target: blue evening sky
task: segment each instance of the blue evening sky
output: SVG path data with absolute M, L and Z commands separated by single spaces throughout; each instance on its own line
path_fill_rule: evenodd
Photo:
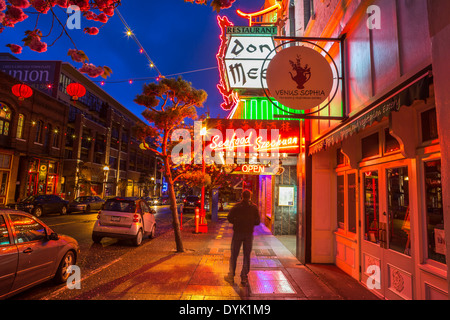
M 217 14 L 210 6 L 193 4 L 182 0 L 123 0 L 119 10 L 163 76 L 203 69 L 217 67 L 216 55 L 220 44 L 220 30 L 217 23 Z M 100 30 L 100 34 L 92 36 L 83 33 L 83 28 L 92 26 L 101 27 L 101 23 L 82 19 L 81 30 L 68 30 L 79 50 L 84 50 L 93 65 L 108 66 L 113 70 L 112 76 L 107 79 L 103 89 L 119 102 L 140 117 L 144 108 L 132 102 L 136 95 L 142 92 L 143 81 L 130 83 L 106 83 L 111 81 L 134 78 L 156 77 L 157 73 L 149 67 L 146 57 L 139 53 L 139 48 L 133 40 L 125 35 L 125 28 L 116 14 Z M 219 74 L 217 69 L 183 74 L 183 79 L 191 82 L 195 88 L 204 90 L 209 94 L 203 111 L 199 109 L 199 115 L 209 108 L 211 117 L 224 117 L 228 114 L 219 107 L 223 100 L 216 87 L 219 81 Z M 74 48 L 68 37 L 64 36 L 44 53 L 35 53 L 25 46 L 22 53 L 16 56 L 22 60 L 60 60 L 70 62 L 77 68 L 81 67 L 80 63 L 73 62 L 67 55 L 68 49 Z M 15 28 L 6 28 L 0 35 L 0 52 L 11 52 L 5 45 L 11 43 L 22 45 L 25 31 L 34 29 L 36 16 L 28 13 L 29 17 L 26 21 L 17 24 Z M 226 15 L 235 26 L 247 26 L 249 21 L 236 15 L 237 9 L 247 12 L 259 11 L 263 6 L 265 0 L 237 0 L 230 9 L 221 10 L 220 15 Z M 40 17 L 39 27 L 44 35 L 49 32 L 51 24 L 49 17 Z M 51 36 L 42 40 L 50 44 L 57 38 L 61 30 L 60 26 L 55 26 Z M 64 16 L 64 12 L 57 7 L 59 17 Z M 104 79 L 100 77 L 91 80 L 99 82 Z

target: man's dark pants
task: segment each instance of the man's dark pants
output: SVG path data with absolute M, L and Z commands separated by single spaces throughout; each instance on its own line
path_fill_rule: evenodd
M 247 278 L 250 268 L 250 257 L 252 249 L 253 235 L 252 233 L 238 233 L 234 232 L 233 235 L 231 245 L 231 253 L 229 267 L 229 276 L 234 276 L 236 268 L 237 260 L 240 250 L 241 244 L 243 244 L 243 253 L 244 257 L 243 262 L 243 266 L 241 272 L 241 279 L 247 280 Z

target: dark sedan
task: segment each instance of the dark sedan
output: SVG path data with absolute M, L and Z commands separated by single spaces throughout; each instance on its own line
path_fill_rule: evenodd
M 42 216 L 43 214 L 54 213 L 59 213 L 63 215 L 67 214 L 68 206 L 69 202 L 56 195 L 34 195 L 36 196 L 31 196 L 23 200 L 18 203 L 8 205 L 11 209 L 21 210 L 32 214 L 38 217 Z
M 105 202 L 106 201 L 97 196 L 82 196 L 77 198 L 73 201 L 69 203 L 69 207 L 68 208 L 69 212 L 83 212 L 87 214 L 91 213 L 93 211 L 97 211 L 101 210 L 102 207 Z
M 70 237 L 56 234 L 49 227 L 39 220 L 24 212 L 7 209 L 0 212 L 0 299 L 3 299 L 36 285 L 47 280 L 54 279 L 56 283 L 62 283 L 67 282 L 70 272 L 70 267 L 74 265 L 79 254 L 79 246 L 76 240 Z

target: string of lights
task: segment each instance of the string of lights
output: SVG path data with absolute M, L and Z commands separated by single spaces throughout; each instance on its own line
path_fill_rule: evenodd
M 135 42 L 139 48 L 139 52 L 144 55 L 147 59 L 149 63 L 149 66 L 157 72 L 159 77 L 163 77 L 162 73 L 159 70 L 147 52 L 138 39 L 136 35 L 126 21 L 123 16 L 118 9 L 119 8 L 115 8 L 116 13 L 119 18 L 126 29 L 126 32 L 125 32 L 127 36 L 132 38 Z
M 149 67 L 157 72 L 158 76 L 148 77 L 132 78 L 112 80 L 104 80 L 94 81 L 92 82 L 100 83 L 102 86 L 106 84 L 123 83 L 127 83 L 132 84 L 135 82 L 142 81 L 155 80 L 159 81 L 161 78 L 177 76 L 192 73 L 206 71 L 210 70 L 217 69 L 217 67 L 212 67 L 199 69 L 183 72 L 167 75 L 163 75 L 157 67 L 153 60 L 143 46 L 132 29 L 123 16 L 120 12 L 118 8 L 115 8 L 115 11 L 125 28 L 125 35 L 133 39 L 139 49 L 139 53 L 144 55 L 148 61 Z
M 128 82 L 129 84 L 133 84 L 135 82 L 153 80 L 158 80 L 162 77 L 160 76 L 156 76 L 158 77 L 150 77 L 130 78 L 113 80 L 105 81 L 106 80 L 92 81 L 95 82 L 100 83 L 103 85 L 108 83 L 109 84 L 125 83 Z M 200 69 L 193 70 L 184 72 L 176 73 L 165 76 L 166 77 L 171 77 L 178 76 L 191 73 L 201 72 L 205 71 L 214 70 L 218 68 L 217 65 L 216 67 L 212 67 Z

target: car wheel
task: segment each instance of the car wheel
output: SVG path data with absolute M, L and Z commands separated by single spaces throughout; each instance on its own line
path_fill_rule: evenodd
M 91 213 L 91 209 L 90 205 L 87 205 L 85 209 L 85 214 L 90 214 Z
M 55 275 L 54 281 L 57 283 L 62 283 L 66 282 L 70 275 L 68 271 L 69 271 L 68 268 L 73 265 L 75 264 L 75 255 L 73 251 L 68 251 L 64 256 L 60 263 L 59 267 Z
M 143 238 L 143 234 L 142 229 L 139 229 L 139 230 L 135 238 L 134 240 L 133 238 L 133 244 L 136 246 L 140 246 L 142 243 Z
M 40 207 L 36 207 L 33 211 L 33 215 L 39 218 L 40 217 L 43 215 L 43 209 Z
M 154 224 L 150 233 L 149 238 L 152 239 L 155 237 L 156 229 L 156 224 Z
M 92 234 L 92 239 L 94 243 L 100 243 L 102 239 L 102 237 L 95 234 Z
M 65 206 L 63 206 L 60 213 L 62 214 L 60 215 L 66 215 L 67 213 L 67 207 Z

